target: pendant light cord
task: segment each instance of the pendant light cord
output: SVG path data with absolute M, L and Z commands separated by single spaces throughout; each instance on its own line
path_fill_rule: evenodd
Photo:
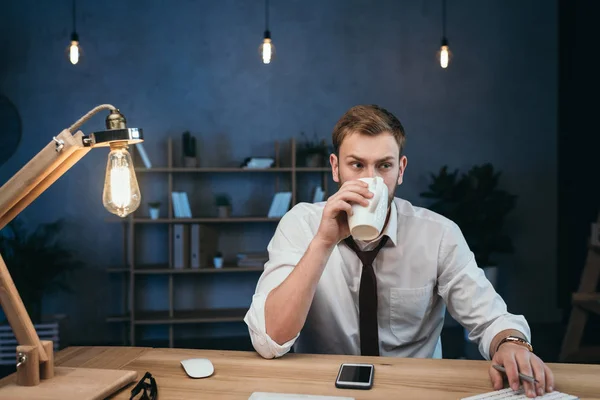
M 265 0 L 265 31 L 268 31 L 269 29 L 269 0 Z
M 73 28 L 73 32 L 76 32 L 76 0 L 73 0 L 72 5 L 72 16 Z
M 446 0 L 442 0 L 442 20 L 443 34 L 443 38 L 447 37 L 446 36 Z

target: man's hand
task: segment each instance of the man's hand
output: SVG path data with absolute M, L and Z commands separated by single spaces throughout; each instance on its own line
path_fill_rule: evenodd
M 503 366 L 506 370 L 506 374 L 510 387 L 514 390 L 518 390 L 520 383 L 519 372 L 525 375 L 532 376 L 540 383 L 533 384 L 527 381 L 523 381 L 523 387 L 528 398 L 531 397 L 553 391 L 554 383 L 554 377 L 552 372 L 539 357 L 532 353 L 526 348 L 520 345 L 512 343 L 503 343 L 493 357 L 491 363 Z M 495 390 L 499 390 L 503 388 L 503 374 L 490 366 L 489 373 L 491 379 Z
M 368 189 L 368 183 L 358 180 L 354 180 L 345 182 L 336 193 L 329 198 L 325 206 L 319 228 L 316 236 L 324 243 L 328 246 L 333 246 L 350 235 L 347 217 L 352 214 L 352 204 L 360 204 L 364 206 L 368 206 L 368 199 L 374 196 Z

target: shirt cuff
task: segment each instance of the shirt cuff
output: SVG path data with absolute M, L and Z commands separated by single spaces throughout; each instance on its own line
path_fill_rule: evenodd
M 299 333 L 292 339 L 282 345 L 280 345 L 271 338 L 266 331 L 265 310 L 266 295 L 262 293 L 258 293 L 253 296 L 252 303 L 244 319 L 248 327 L 253 346 L 258 353 L 263 357 L 268 359 L 280 357 L 288 353 L 298 337 Z
M 479 343 L 479 351 L 486 360 L 490 360 L 490 347 L 492 342 L 496 335 L 505 330 L 516 330 L 522 333 L 529 342 L 531 342 L 531 333 L 529 325 L 523 316 L 508 314 L 498 318 L 489 326 L 485 330 Z

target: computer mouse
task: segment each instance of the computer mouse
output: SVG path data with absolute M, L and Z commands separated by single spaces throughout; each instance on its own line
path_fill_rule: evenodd
M 212 375 L 214 371 L 214 367 L 211 361 L 207 359 L 203 358 L 196 358 L 192 359 L 181 360 L 181 364 L 188 376 L 192 378 L 203 378 Z

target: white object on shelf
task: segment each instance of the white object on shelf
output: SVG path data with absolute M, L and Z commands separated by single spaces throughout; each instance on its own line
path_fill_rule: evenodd
M 173 210 L 175 218 L 192 218 L 191 210 L 187 194 L 186 192 L 172 192 Z
M 312 202 L 315 203 L 321 202 L 324 200 L 324 196 L 325 192 L 323 190 L 321 186 L 317 186 L 315 189 Z
M 213 263 L 215 268 L 222 268 L 223 264 L 223 258 L 221 257 L 214 257 L 213 259 Z
M 149 211 L 150 217 L 153 220 L 155 220 L 159 218 L 160 214 L 160 208 L 154 207 L 150 207 Z
M 269 219 L 270 218 L 283 217 L 289 208 L 292 196 L 292 192 L 277 192 L 274 197 L 268 214 Z
M 146 168 L 151 168 L 152 166 L 148 156 L 142 144 L 140 143 L 139 143 L 135 145 L 144 164 Z

